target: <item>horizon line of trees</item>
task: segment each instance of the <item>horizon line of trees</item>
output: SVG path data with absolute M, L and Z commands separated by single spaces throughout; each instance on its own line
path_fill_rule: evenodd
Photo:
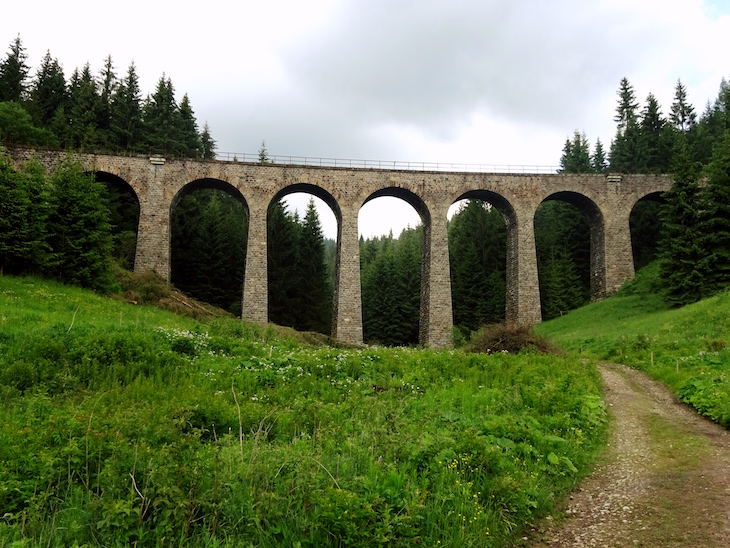
M 47 51 L 35 75 L 31 77 L 26 52 L 18 36 L 11 44 L 7 56 L 0 61 L 0 142 L 56 148 L 124 153 L 158 153 L 170 156 L 210 159 L 215 157 L 216 143 L 206 122 L 200 130 L 187 92 L 178 103 L 171 79 L 163 73 L 158 81 L 154 92 L 143 99 L 134 62 L 129 65 L 125 76 L 120 77 L 116 74 L 111 55 L 107 56 L 101 71 L 95 76 L 87 62 L 81 70 L 77 67 L 67 81 L 60 62 Z

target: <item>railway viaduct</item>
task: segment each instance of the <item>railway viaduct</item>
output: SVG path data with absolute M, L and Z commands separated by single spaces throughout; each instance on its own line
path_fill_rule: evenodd
M 406 200 L 420 215 L 424 229 L 421 299 L 420 342 L 429 347 L 446 347 L 452 343 L 452 305 L 447 230 L 447 210 L 459 199 L 482 199 L 497 208 L 505 219 L 507 233 L 506 320 L 511 323 L 534 324 L 541 321 L 541 312 L 533 218 L 538 206 L 545 200 L 564 200 L 578 207 L 589 220 L 591 248 L 591 298 L 596 301 L 614 292 L 634 275 L 629 216 L 638 200 L 657 197 L 672 186 L 667 175 L 516 174 L 430 171 L 315 166 L 121 156 L 22 149 L 8 150 L 16 165 L 35 157 L 50 171 L 69 156 L 90 171 L 115 176 L 129 185 L 139 199 L 140 213 L 135 263 L 135 272 L 153 270 L 170 280 L 170 213 L 185 194 L 201 188 L 219 188 L 232 194 L 243 203 L 249 218 L 248 248 L 243 291 L 243 317 L 262 324 L 268 321 L 267 244 L 267 215 L 270 204 L 293 192 L 308 192 L 324 200 L 334 212 L 338 227 L 332 337 L 348 343 L 363 342 L 358 224 L 360 206 L 376 197 L 393 196 Z

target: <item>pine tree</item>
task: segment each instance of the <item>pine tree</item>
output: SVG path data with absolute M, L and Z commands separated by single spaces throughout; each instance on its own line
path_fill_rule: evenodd
M 103 69 L 100 75 L 100 85 L 97 116 L 97 127 L 98 141 L 100 146 L 105 149 L 109 149 L 113 141 L 111 132 L 112 114 L 112 100 L 118 84 L 116 73 L 115 75 L 111 54 L 105 60 Z
M 268 234 L 267 242 L 268 246 L 268 276 L 269 286 L 268 296 L 269 320 L 280 325 L 293 326 L 298 325 L 301 308 L 299 301 L 300 294 L 299 287 L 302 281 L 297 277 L 298 250 L 297 246 L 298 238 L 298 225 L 283 202 L 279 201 L 269 207 L 267 226 Z
M 55 171 L 50 181 L 50 187 L 48 227 L 48 243 L 52 251 L 45 269 L 49 275 L 62 282 L 97 289 L 105 289 L 110 281 L 110 272 L 112 241 L 108 216 L 108 205 L 105 200 L 105 191 L 101 183 L 97 183 L 91 175 L 84 173 L 79 164 L 66 163 Z
M 647 98 L 647 102 L 641 117 L 639 139 L 638 163 L 637 168 L 644 172 L 661 173 L 666 173 L 669 168 L 673 136 L 668 131 L 667 124 L 661 113 L 659 105 L 654 95 L 650 93 Z
M 179 131 L 181 144 L 180 149 L 177 151 L 180 155 L 191 158 L 197 158 L 202 157 L 202 144 L 194 113 L 187 94 L 184 95 L 179 108 L 180 127 Z
M 0 102 L 0 143 L 8 143 L 17 144 L 54 146 L 57 142 L 54 135 L 47 131 L 34 126 L 31 116 L 20 104 L 12 101 Z
M 705 280 L 707 273 L 707 253 L 703 246 L 701 209 L 701 193 L 697 178 L 697 169 L 692 160 L 686 139 L 680 138 L 677 142 L 672 168 L 674 183 L 671 189 L 664 193 L 665 204 L 662 209 L 662 233 L 660 243 L 660 258 L 661 280 L 669 301 L 676 305 L 688 304 L 709 295 L 709 291 Z
M 30 102 L 29 109 L 36 124 L 44 128 L 51 129 L 54 118 L 59 109 L 64 109 L 68 103 L 68 98 L 64 74 L 58 60 L 51 57 L 48 51 L 43 58 L 34 79 L 30 92 Z
M 310 198 L 301 227 L 298 245 L 298 270 L 297 279 L 301 280 L 299 301 L 301 308 L 299 329 L 329 334 L 331 330 L 332 288 L 332 281 L 326 266 L 324 240 L 321 225 L 314 201 Z
M 203 126 L 203 130 L 200 136 L 201 150 L 203 159 L 215 159 L 216 141 L 212 137 L 209 128 L 207 120 Z
M 726 132 L 722 139 L 715 145 L 712 159 L 706 168 L 707 182 L 706 186 L 703 190 L 702 227 L 702 246 L 707 253 L 707 259 L 708 263 L 705 280 L 711 292 L 715 292 L 730 286 L 730 132 Z
M 80 74 L 76 71 L 72 77 L 72 84 L 70 92 L 71 103 L 70 114 L 72 147 L 95 151 L 99 144 L 98 125 L 100 102 L 96 81 L 87 62 Z
M 138 151 L 142 149 L 142 145 L 144 132 L 142 115 L 141 96 L 139 86 L 139 82 L 134 63 L 130 63 L 126 77 L 120 82 L 112 98 L 110 127 L 112 136 L 113 147 L 125 151 Z
M 270 162 L 270 161 L 267 150 L 265 141 L 262 141 L 261 145 L 258 151 L 258 159 L 259 163 L 266 164 Z
M 591 159 L 590 156 L 589 143 L 585 135 L 577 130 L 574 133 L 573 140 L 567 139 L 563 150 L 563 154 L 560 160 L 560 173 L 587 173 L 592 171 Z
M 618 93 L 619 99 L 614 120 L 617 124 L 617 134 L 611 145 L 610 156 L 610 170 L 631 173 L 637 170 L 639 163 L 639 146 L 640 132 L 637 113 L 638 106 L 633 88 L 625 77 L 620 81 L 620 87 Z
M 591 158 L 591 164 L 592 170 L 596 173 L 605 173 L 608 168 L 608 164 L 602 142 L 601 142 L 600 138 L 597 138 L 595 147 L 594 152 Z
M 7 57 L 0 62 L 0 102 L 7 101 L 12 101 L 20 103 L 26 99 L 26 82 L 29 71 L 29 68 L 26 62 L 27 56 L 19 35 L 10 46 L 10 50 Z
M 686 90 L 680 79 L 678 79 L 675 89 L 674 101 L 671 107 L 670 121 L 677 131 L 685 134 L 693 129 L 697 122 L 693 106 L 687 102 L 687 97 Z
M 170 79 L 163 74 L 158 83 L 154 94 L 146 100 L 143 110 L 143 119 L 147 144 L 153 152 L 164 154 L 179 154 L 184 147 L 181 131 L 182 123 L 179 109 L 174 96 L 174 89 Z

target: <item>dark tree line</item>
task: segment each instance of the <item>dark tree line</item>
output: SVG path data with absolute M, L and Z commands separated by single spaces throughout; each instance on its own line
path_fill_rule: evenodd
M 6 58 L 0 60 L 0 142 L 70 149 L 122 153 L 159 153 L 163 155 L 197 158 L 215 158 L 215 142 L 206 123 L 200 132 L 188 95 L 184 94 L 178 104 L 171 80 L 163 74 L 159 80 L 154 92 L 143 99 L 135 66 L 131 63 L 124 77 L 117 76 L 111 56 L 106 57 L 102 71 L 94 75 L 88 63 L 80 70 L 76 68 L 67 80 L 60 62 L 47 52 L 35 74 L 31 76 L 26 54 L 19 36 L 11 45 Z

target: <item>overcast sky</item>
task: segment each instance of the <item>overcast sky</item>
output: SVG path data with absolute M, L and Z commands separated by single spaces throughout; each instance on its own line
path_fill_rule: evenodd
M 722 76 L 730 78 L 730 0 L 326 0 L 148 1 L 130 0 L 116 4 L 75 0 L 23 1 L 4 4 L 0 26 L 1 58 L 19 34 L 34 74 L 46 50 L 61 63 L 67 76 L 87 62 L 97 74 L 110 53 L 120 78 L 134 61 L 143 93 L 152 93 L 162 73 L 170 78 L 180 100 L 187 91 L 201 129 L 206 120 L 220 152 L 255 153 L 265 139 L 269 154 L 354 159 L 557 166 L 565 140 L 577 129 L 585 132 L 592 146 L 599 137 L 607 148 L 616 129 L 613 121 L 618 83 L 624 75 L 632 83 L 642 104 L 650 91 L 657 97 L 665 114 L 669 111 L 677 78 L 681 78 L 697 111 L 716 98 Z M 418 216 L 366 205 L 361 214 L 361 230 L 366 236 L 391 226 L 377 218 L 417 224 Z M 332 221 L 322 215 L 328 235 L 333 235 Z M 396 236 L 403 225 L 394 224 Z

